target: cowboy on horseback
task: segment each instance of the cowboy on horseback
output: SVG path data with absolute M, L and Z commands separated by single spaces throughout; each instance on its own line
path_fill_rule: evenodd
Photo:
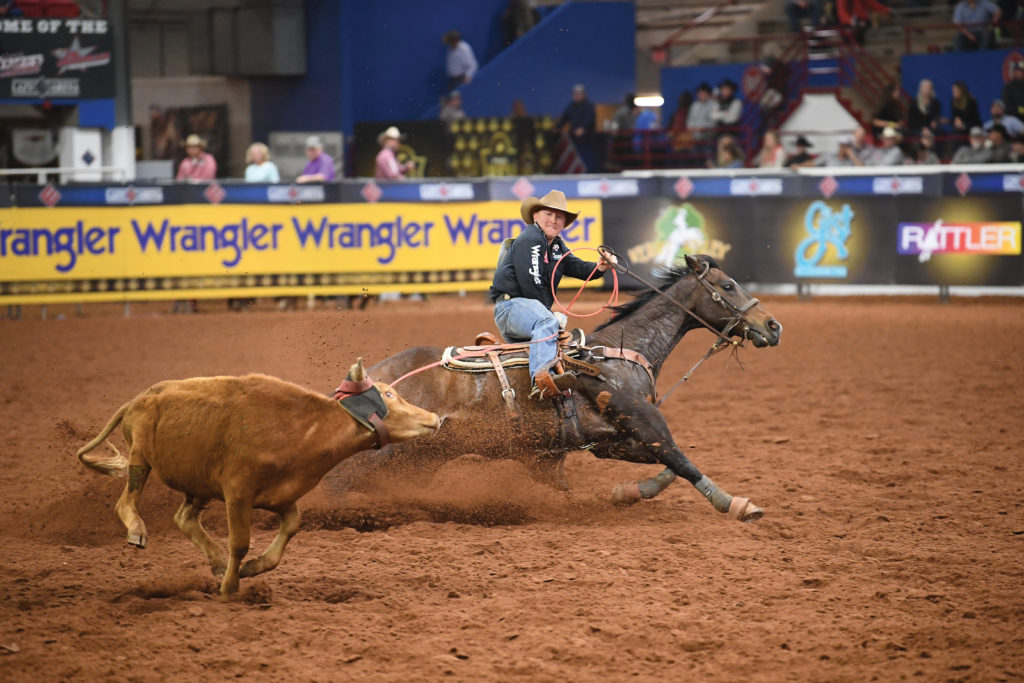
M 602 252 L 598 263 L 587 262 L 571 254 L 559 235 L 577 219 L 578 212 L 569 211 L 564 192 L 553 190 L 541 198 L 529 197 L 522 202 L 521 215 L 527 226 L 513 242 L 508 252 L 499 261 L 490 290 L 490 298 L 495 305 L 494 319 L 499 331 L 507 341 L 530 339 L 529 370 L 535 387 L 541 397 L 555 397 L 575 387 L 575 375 L 557 371 L 559 317 L 550 309 L 554 302 L 553 290 L 557 287 L 563 273 L 578 279 L 587 279 L 595 268 L 602 273 L 617 262 L 614 255 Z M 556 263 L 562 266 L 555 272 Z

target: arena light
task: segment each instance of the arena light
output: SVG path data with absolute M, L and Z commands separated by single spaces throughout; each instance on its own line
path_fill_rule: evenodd
M 644 95 L 634 97 L 634 104 L 638 107 L 661 107 L 664 103 L 664 98 L 660 95 Z

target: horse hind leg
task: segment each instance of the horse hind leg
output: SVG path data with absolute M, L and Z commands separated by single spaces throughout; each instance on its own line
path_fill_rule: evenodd
M 191 540 L 206 556 L 210 564 L 212 573 L 217 577 L 222 577 L 225 572 L 227 561 L 225 553 L 209 536 L 202 524 L 201 516 L 208 502 L 204 499 L 187 495 L 184 501 L 175 514 L 174 521 L 183 534 Z
M 290 539 L 299 531 L 300 516 L 297 506 L 293 503 L 289 508 L 279 514 L 280 520 L 279 530 L 273 541 L 266 551 L 258 557 L 245 562 L 240 569 L 240 578 L 247 578 L 276 568 L 279 564 L 286 546 Z
M 619 505 L 630 505 L 645 499 L 652 499 L 658 495 L 674 482 L 677 476 L 671 469 L 666 468 L 660 473 L 654 477 L 634 482 L 625 483 L 615 486 L 612 491 L 612 501 Z
M 702 476 L 693 486 L 704 495 L 719 512 L 725 513 L 741 522 L 749 522 L 758 520 L 764 515 L 763 510 L 752 503 L 748 498 L 731 496 L 706 476 Z

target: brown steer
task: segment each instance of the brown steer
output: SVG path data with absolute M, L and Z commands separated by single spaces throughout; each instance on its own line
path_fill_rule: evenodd
M 77 452 L 82 463 L 110 476 L 128 476 L 127 486 L 114 508 L 128 530 L 127 542 L 144 548 L 147 542 L 146 527 L 137 510 L 138 499 L 151 469 L 171 488 L 185 493 L 185 500 L 173 518 L 180 529 L 208 556 L 214 575 L 223 575 L 220 591 L 226 597 L 237 591 L 239 578 L 253 576 L 277 567 L 287 543 L 300 527 L 296 500 L 313 488 L 330 469 L 348 456 L 389 440 L 397 442 L 436 432 L 440 423 L 438 416 L 404 401 L 387 383 L 370 384 L 360 359 L 351 369 L 344 390 L 371 397 L 375 388 L 387 409 L 382 428 L 377 414 L 370 417 L 376 429 L 366 428 L 335 400 L 273 377 L 253 374 L 241 377 L 223 376 L 160 382 L 120 407 L 99 435 Z M 263 555 L 240 564 L 250 545 L 250 515 L 253 507 L 277 512 L 281 520 L 278 534 Z M 229 539 L 228 557 L 211 539 L 201 524 L 201 513 L 211 498 L 226 502 Z M 127 459 L 112 446 L 115 455 L 85 457 L 123 421 L 123 434 L 129 449 Z

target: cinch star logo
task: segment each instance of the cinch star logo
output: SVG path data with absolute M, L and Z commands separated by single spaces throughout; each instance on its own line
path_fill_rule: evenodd
M 110 52 L 91 54 L 97 46 L 82 47 L 77 36 L 68 48 L 56 48 L 51 52 L 57 59 L 58 75 L 74 70 L 83 71 L 92 67 L 107 65 L 110 61 Z

